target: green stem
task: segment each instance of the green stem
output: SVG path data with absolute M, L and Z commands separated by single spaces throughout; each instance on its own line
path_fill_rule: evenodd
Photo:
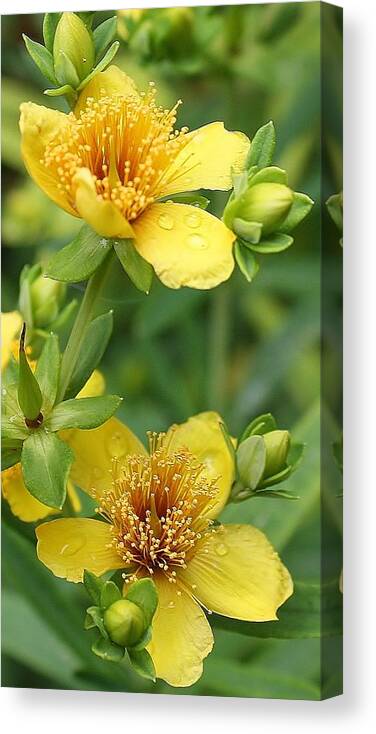
M 81 346 L 92 317 L 96 303 L 100 295 L 114 257 L 114 250 L 111 251 L 96 271 L 89 280 L 67 343 L 62 360 L 59 389 L 56 402 L 61 402 L 64 398 L 65 393 L 68 387 L 78 360 Z

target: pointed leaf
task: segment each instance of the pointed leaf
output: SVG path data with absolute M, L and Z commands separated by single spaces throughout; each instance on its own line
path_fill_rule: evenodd
M 18 403 L 24 415 L 28 420 L 33 421 L 37 420 L 40 414 L 42 403 L 42 394 L 37 380 L 28 362 L 25 351 L 25 343 L 26 325 L 24 322 L 20 338 L 19 347 L 19 371 L 18 394 Z
M 102 579 L 91 572 L 85 569 L 84 574 L 83 581 L 85 588 L 89 595 L 97 606 L 100 606 L 101 592 L 105 583 Z
M 252 244 L 248 243 L 248 247 L 252 250 L 258 253 L 263 254 L 272 254 L 281 252 L 285 250 L 293 244 L 293 237 L 290 236 L 281 232 L 275 233 L 263 239 L 257 244 Z
M 116 15 L 106 20 L 94 29 L 93 33 L 93 37 L 96 55 L 96 60 L 99 60 L 102 55 L 108 46 L 113 40 L 116 34 L 117 26 L 117 17 Z
M 104 624 L 103 616 L 100 607 L 96 606 L 91 606 L 86 610 L 87 616 L 92 620 L 92 624 L 90 627 L 85 624 L 85 628 L 89 629 L 93 626 L 97 627 L 101 635 L 104 639 L 108 639 L 108 634 Z
M 251 186 L 261 183 L 277 183 L 287 185 L 288 181 L 287 173 L 282 169 L 276 166 L 267 166 L 269 167 L 263 168 L 252 176 L 250 183 Z
M 158 596 L 155 584 L 151 579 L 146 578 L 135 582 L 131 586 L 126 596 L 127 600 L 131 601 L 141 608 L 145 617 L 146 625 L 150 626 L 158 604 Z
M 48 50 L 52 55 L 53 49 L 53 43 L 57 25 L 61 17 L 61 13 L 45 13 L 43 21 L 43 37 L 45 45 Z
M 86 331 L 80 350 L 77 364 L 64 397 L 68 399 L 76 396 L 86 383 L 93 371 L 99 364 L 106 349 L 113 329 L 113 312 L 103 314 L 92 321 Z
M 263 226 L 260 222 L 248 222 L 238 217 L 235 217 L 232 224 L 232 228 L 235 234 L 241 239 L 247 242 L 253 243 L 257 244 L 261 237 Z
M 138 674 L 144 678 L 151 680 L 155 683 L 156 677 L 155 668 L 152 659 L 150 655 L 146 649 L 136 650 L 131 648 L 127 650 L 131 664 L 134 669 Z
M 125 271 L 135 286 L 140 290 L 148 294 L 151 286 L 153 275 L 153 269 L 151 265 L 139 255 L 131 239 L 122 239 L 120 240 L 114 240 L 114 247 L 117 255 Z
M 281 233 L 288 233 L 296 227 L 309 213 L 314 205 L 314 201 L 307 195 L 303 193 L 294 192 L 293 197 L 293 202 L 288 214 L 280 228 Z
M 260 481 L 264 472 L 266 457 L 266 451 L 264 439 L 260 436 L 250 436 L 240 444 L 237 450 L 237 463 L 239 478 L 244 487 L 255 490 Z
M 50 411 L 54 404 L 56 397 L 58 386 L 60 370 L 60 358 L 59 341 L 56 334 L 50 334 L 47 338 L 41 355 L 38 361 L 35 375 L 38 381 L 43 398 L 42 407 L 42 412 L 44 416 Z
M 26 438 L 30 432 L 25 423 L 24 417 L 20 409 L 17 396 L 18 388 L 17 384 L 11 384 L 2 388 L 1 412 L 2 416 L 1 425 L 1 430 L 2 442 L 10 440 L 21 440 Z
M 73 241 L 53 256 L 48 265 L 45 273 L 48 277 L 65 282 L 79 282 L 88 279 L 97 269 L 109 252 L 112 246 L 111 241 L 97 234 L 86 223 L 81 229 Z
M 269 121 L 268 123 L 258 129 L 253 138 L 246 163 L 247 168 L 256 165 L 260 168 L 263 168 L 270 165 L 273 157 L 275 147 L 276 139 L 275 131 L 273 122 Z
M 72 399 L 65 401 L 56 406 L 45 421 L 44 426 L 48 431 L 55 432 L 59 430 L 71 428 L 78 428 L 86 430 L 98 427 L 112 416 L 122 401 L 122 398 L 112 395 Z
M 34 41 L 24 34 L 22 36 L 29 54 L 41 72 L 51 83 L 56 84 L 56 78 L 54 70 L 53 57 L 49 50 L 41 44 Z
M 277 426 L 275 419 L 271 413 L 269 413 L 260 415 L 255 418 L 248 424 L 241 437 L 239 443 L 243 442 L 247 438 L 252 435 L 263 435 L 271 431 L 276 430 Z
M 62 96 L 72 97 L 75 98 L 76 94 L 75 90 L 69 84 L 65 84 L 59 87 L 51 89 L 46 89 L 43 93 L 47 96 L 53 97 Z
M 93 644 L 91 648 L 93 653 L 99 657 L 106 661 L 111 662 L 119 663 L 123 659 L 125 650 L 121 647 L 113 643 L 108 639 L 104 639 L 103 637 L 99 637 Z
M 244 243 L 238 239 L 235 244 L 234 252 L 236 261 L 241 271 L 248 282 L 252 281 L 258 272 L 259 266 L 256 260 L 250 251 Z
M 101 61 L 97 65 L 93 70 L 81 83 L 77 89 L 77 91 L 81 91 L 88 83 L 97 73 L 103 71 L 110 64 L 119 49 L 120 43 L 116 40 L 110 47 Z
M 66 487 L 70 469 L 75 456 L 69 446 L 52 433 L 47 433 L 42 429 L 32 431 L 24 443 L 22 451 L 21 460 L 24 481 L 29 492 L 41 502 L 51 507 L 61 509 L 66 497 Z
M 9 468 L 20 462 L 23 442 L 19 440 L 13 440 L 11 445 L 6 446 L 4 440 L 2 440 L 1 445 L 1 471 L 4 471 Z
M 100 606 L 106 610 L 112 604 L 122 598 L 122 595 L 117 585 L 112 581 L 107 581 L 104 585 L 101 592 L 100 602 Z

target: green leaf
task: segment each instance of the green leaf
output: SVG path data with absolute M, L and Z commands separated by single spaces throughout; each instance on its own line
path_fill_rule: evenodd
M 59 87 L 51 89 L 46 89 L 43 93 L 47 96 L 53 97 L 64 96 L 70 97 L 74 99 L 77 96 L 75 91 L 72 86 L 68 84 L 65 84 Z
M 91 648 L 93 653 L 99 657 L 106 661 L 111 662 L 119 663 L 123 659 L 125 650 L 121 647 L 113 643 L 108 639 L 104 639 L 103 637 L 99 637 L 93 644 Z
M 257 165 L 260 169 L 270 165 L 274 152 L 276 140 L 275 130 L 273 122 L 269 121 L 268 123 L 258 129 L 253 138 L 246 162 L 246 168 Z
M 43 415 L 47 414 L 53 406 L 55 401 L 58 387 L 60 371 L 60 358 L 59 341 L 56 334 L 49 334 L 46 340 L 40 357 L 37 364 L 35 375 L 38 381 L 43 398 L 42 407 L 42 411 Z
M 49 52 L 52 54 L 53 50 L 53 43 L 57 25 L 61 17 L 61 13 L 45 13 L 43 21 L 43 37 L 45 45 Z
M 47 269 L 45 273 L 48 277 L 65 282 L 79 282 L 88 279 L 97 269 L 101 264 L 109 252 L 112 246 L 111 240 L 102 237 L 92 230 L 86 223 L 81 229 L 73 241 L 54 255 L 48 264 Z
M 287 185 L 288 181 L 287 173 L 282 169 L 276 166 L 269 166 L 262 169 L 253 175 L 250 181 L 251 186 L 261 183 L 277 183 Z
M 258 272 L 259 266 L 256 260 L 252 254 L 246 246 L 238 239 L 235 244 L 234 252 L 236 261 L 241 271 L 248 282 L 252 281 Z
M 326 202 L 327 209 L 333 221 L 337 227 L 342 234 L 343 228 L 343 195 L 341 191 L 340 193 L 330 196 Z M 300 196 L 304 196 L 302 193 Z
M 54 53 L 54 69 L 57 81 L 63 85 L 68 84 L 75 89 L 79 86 L 80 80 L 76 68 L 67 54 L 60 48 L 58 54 Z
M 156 676 L 154 665 L 152 659 L 150 655 L 146 649 L 138 650 L 130 648 L 127 650 L 129 657 L 130 661 L 134 669 L 138 674 L 144 678 L 151 680 L 155 682 Z
M 2 414 L 1 427 L 2 443 L 6 440 L 17 440 L 26 438 L 29 434 L 29 430 L 26 425 L 25 421 L 18 402 L 17 392 L 18 388 L 17 384 L 11 384 L 2 388 L 1 412 Z
M 131 586 L 126 596 L 127 600 L 131 601 L 141 608 L 144 614 L 146 625 L 150 626 L 158 604 L 158 597 L 156 587 L 153 581 L 148 578 L 147 578 L 134 582 Z
M 335 579 L 322 585 L 317 583 L 295 582 L 293 595 L 282 605 L 278 611 L 279 620 L 268 622 L 240 622 L 215 615 L 211 616 L 211 621 L 215 627 L 229 630 L 252 637 L 289 639 L 306 638 L 320 638 L 341 635 L 342 631 L 342 597 L 339 587 L 339 579 Z
M 48 433 L 41 429 L 32 432 L 24 442 L 21 457 L 23 476 L 27 489 L 37 499 L 48 506 L 61 509 L 66 497 L 66 487 L 70 469 L 75 456 L 69 446 L 52 433 Z
M 237 464 L 240 482 L 246 487 L 252 490 L 256 489 L 262 477 L 264 471 L 266 458 L 266 450 L 264 441 L 261 436 L 250 436 L 239 445 L 237 452 Z
M 18 403 L 25 417 L 32 422 L 38 419 L 43 401 L 41 391 L 37 380 L 29 365 L 25 351 L 25 344 L 26 324 L 24 323 L 21 333 L 19 345 L 19 371 L 18 394 Z
M 72 399 L 65 401 L 56 406 L 44 423 L 44 426 L 48 431 L 55 432 L 59 430 L 70 428 L 78 428 L 86 430 L 98 427 L 112 416 L 122 401 L 122 398 L 112 395 Z
M 98 73 L 102 71 L 110 64 L 119 49 L 120 43 L 116 40 L 110 47 L 101 61 L 97 65 L 93 70 L 81 83 L 78 87 L 76 91 L 81 91 L 94 76 Z
M 112 581 L 107 581 L 102 588 L 101 593 L 100 602 L 100 606 L 105 609 L 106 609 L 112 604 L 122 598 L 122 595 L 117 585 Z
M 236 452 L 234 444 L 231 438 L 231 436 L 226 424 L 225 425 L 224 421 L 220 421 L 219 425 L 231 457 L 234 461 L 235 464 L 236 460 Z
M 175 194 L 168 196 L 162 197 L 157 201 L 162 203 L 169 202 L 191 205 L 201 209 L 206 210 L 210 202 L 210 200 L 204 196 L 198 194 L 194 192 L 190 193 L 181 193 Z
M 27 50 L 29 54 L 41 72 L 51 83 L 56 84 L 56 78 L 54 70 L 53 57 L 49 50 L 41 44 L 34 41 L 24 34 L 22 34 Z
M 139 255 L 131 239 L 123 239 L 121 240 L 114 240 L 114 247 L 117 255 L 125 271 L 135 286 L 144 293 L 149 294 L 153 276 L 153 269 L 151 265 Z
M 293 197 L 293 202 L 288 214 L 282 225 L 279 228 L 282 233 L 288 233 L 292 230 L 308 215 L 312 208 L 314 203 L 312 199 L 307 195 L 303 193 L 294 192 Z
M 137 651 L 142 650 L 148 645 L 152 638 L 152 626 L 150 625 L 145 631 L 141 638 L 136 645 L 135 645 L 130 649 Z
M 106 20 L 94 29 L 93 33 L 94 47 L 95 45 L 96 60 L 99 60 L 105 50 L 108 46 L 113 40 L 116 34 L 117 28 L 117 17 L 116 15 Z
M 232 174 L 233 194 L 235 196 L 231 196 L 228 202 L 229 205 L 232 202 L 234 197 L 237 198 L 243 194 L 248 189 L 249 181 L 249 171 L 244 171 L 236 174 L 234 173 Z
M 235 234 L 244 241 L 257 244 L 259 241 L 261 236 L 263 225 L 258 222 L 249 222 L 238 217 L 235 217 L 232 223 L 232 228 Z
M 64 397 L 68 399 L 76 396 L 86 383 L 93 371 L 99 364 L 106 349 L 113 329 L 113 311 L 103 314 L 92 321 L 86 331 L 80 350 L 77 364 Z
M 9 468 L 20 462 L 23 442 L 19 440 L 13 440 L 11 445 L 6 446 L 4 440 L 2 440 L 1 444 L 1 471 L 4 471 Z
M 108 634 L 104 624 L 103 616 L 100 607 L 96 606 L 90 606 L 86 611 L 87 615 L 84 622 L 85 629 L 89 629 L 96 625 L 101 635 L 104 639 L 108 639 Z M 91 621 L 90 627 L 87 619 L 88 617 Z
M 54 332 L 58 331 L 68 324 L 73 314 L 77 308 L 78 303 L 77 299 L 73 299 L 73 300 L 66 304 L 57 317 L 53 322 L 49 324 L 49 329 Z
M 253 435 L 263 435 L 271 431 L 276 430 L 277 426 L 275 419 L 271 413 L 269 413 L 260 415 L 255 418 L 248 424 L 243 433 L 238 443 L 240 443 L 250 436 Z
M 102 579 L 91 572 L 85 569 L 84 574 L 83 581 L 85 588 L 89 595 L 97 606 L 100 606 L 101 594 L 104 584 L 105 583 Z
M 275 233 L 267 237 L 266 237 L 257 244 L 248 244 L 248 247 L 254 251 L 261 254 L 272 254 L 281 252 L 285 250 L 292 245 L 293 241 L 293 237 L 290 236 L 281 232 L 279 233 Z

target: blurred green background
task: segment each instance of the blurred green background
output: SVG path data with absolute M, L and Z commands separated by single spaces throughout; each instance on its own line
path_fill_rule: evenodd
M 255 414 L 272 411 L 281 427 L 291 429 L 295 439 L 308 443 L 304 462 L 285 487 L 301 497 L 296 502 L 260 498 L 226 508 L 223 519 L 253 523 L 266 532 L 296 580 L 318 582 L 321 578 L 338 579 L 341 567 L 341 476 L 331 458 L 331 442 L 339 438 L 341 391 L 339 373 L 341 357 L 339 235 L 331 221 L 325 221 L 325 242 L 320 241 L 321 221 L 320 190 L 335 194 L 341 187 L 341 91 L 335 63 L 341 48 L 340 26 L 334 9 L 326 14 L 327 63 L 333 74 L 328 96 L 331 108 L 325 136 L 326 178 L 321 184 L 321 149 L 320 8 L 317 2 L 147 11 L 143 14 L 119 15 L 120 51 L 115 61 L 144 88 L 150 79 L 157 83 L 160 103 L 171 107 L 179 97 L 183 100 L 178 122 L 193 128 L 215 120 L 223 120 L 227 128 L 245 131 L 251 138 L 257 128 L 272 118 L 277 130 L 276 164 L 287 169 L 292 188 L 306 192 L 317 202 L 310 216 L 296 229 L 294 246 L 285 252 L 262 258 L 259 275 L 250 286 L 237 271 L 229 282 L 209 292 L 165 289 L 156 279 L 149 297 L 139 294 L 115 264 L 110 287 L 98 309 L 115 308 L 115 330 L 102 365 L 109 391 L 126 396 L 119 415 L 143 438 L 147 429 L 161 430 L 207 408 L 220 411 L 235 436 Z M 34 527 L 17 521 L 3 502 L 3 685 L 12 686 L 316 699 L 340 690 L 340 672 L 322 674 L 321 659 L 339 654 L 336 640 L 321 641 L 317 635 L 306 639 L 257 639 L 215 627 L 215 649 L 205 662 L 203 678 L 189 689 L 174 689 L 162 682 L 152 685 L 135 676 L 126 665 L 107 664 L 91 655 L 89 634 L 83 632 L 83 614 L 88 602 L 82 588 L 54 578 L 35 558 Z M 80 224 L 48 201 L 26 174 L 19 152 L 18 107 L 25 99 L 57 107 L 60 102 L 42 97 L 43 79 L 24 50 L 21 33 L 41 41 L 41 14 L 2 17 L 3 215 L 3 311 L 17 307 L 19 273 L 24 264 L 36 262 L 69 241 Z M 326 450 L 320 455 L 323 414 L 320 404 L 320 356 L 327 393 Z M 330 490 L 325 501 L 320 495 L 320 464 L 326 454 Z M 210 211 L 220 215 L 227 195 L 210 193 Z M 328 296 L 322 324 L 320 319 L 321 275 Z M 72 286 L 68 295 L 81 297 L 82 287 Z M 320 542 L 324 536 L 326 563 L 323 567 Z M 322 511 L 327 519 L 323 536 Z M 96 14 L 103 20 L 112 12 Z M 321 267 L 320 247 L 326 257 Z

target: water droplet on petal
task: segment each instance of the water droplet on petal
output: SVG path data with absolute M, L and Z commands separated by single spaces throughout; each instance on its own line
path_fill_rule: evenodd
M 175 603 L 172 601 L 170 601 L 167 606 L 167 608 L 171 609 L 174 608 L 175 608 Z
M 201 218 L 199 214 L 194 213 L 190 213 L 185 217 L 185 221 L 188 227 L 194 229 L 199 227 L 201 222 Z
M 74 556 L 76 554 L 85 546 L 86 542 L 86 537 L 83 535 L 76 535 L 72 540 L 64 545 L 61 549 L 60 554 L 66 557 Z
M 170 215 L 166 214 L 161 214 L 158 219 L 158 223 L 161 228 L 166 230 L 170 230 L 172 229 L 174 225 L 174 221 L 172 217 Z
M 186 240 L 187 245 L 195 249 L 204 249 L 208 246 L 207 242 L 202 235 L 195 233 L 189 235 Z
M 228 550 L 227 546 L 223 543 L 217 543 L 214 547 L 214 549 L 217 555 L 221 557 L 227 555 L 228 551 Z
M 122 440 L 122 434 L 119 432 L 115 432 L 108 440 L 106 443 L 106 446 L 111 458 L 120 457 L 124 452 L 124 446 Z
M 7 390 L 4 388 L 2 388 L 2 394 L 4 397 L 7 393 Z

